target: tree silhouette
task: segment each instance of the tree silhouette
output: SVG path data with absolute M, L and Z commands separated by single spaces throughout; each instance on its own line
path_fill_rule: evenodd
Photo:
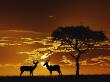
M 107 39 L 105 35 L 102 31 L 94 31 L 89 28 L 90 27 L 80 26 L 68 26 L 66 27 L 60 27 L 53 31 L 51 35 L 53 41 L 61 41 L 61 46 L 63 45 L 67 45 L 71 48 L 77 52 L 77 54 L 73 54 L 74 51 L 73 51 L 70 53 L 69 54 L 75 59 L 76 65 L 76 77 L 80 76 L 79 75 L 79 68 L 80 70 L 79 65 L 79 60 L 82 54 L 86 53 L 86 51 L 87 51 L 92 48 L 93 48 L 94 45 L 99 43 L 100 42 L 101 42 Z

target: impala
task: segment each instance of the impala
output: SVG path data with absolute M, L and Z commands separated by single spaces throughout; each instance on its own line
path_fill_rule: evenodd
M 56 71 L 60 74 L 58 75 L 62 75 L 60 68 L 60 66 L 58 65 L 48 65 L 48 61 L 47 61 L 42 65 L 47 67 L 46 68 L 49 70 L 50 74 L 51 75 L 52 75 L 52 71 Z
M 37 62 L 34 62 L 33 60 L 34 66 L 21 66 L 20 68 L 21 74 L 20 72 L 20 77 L 24 71 L 29 71 L 30 73 L 30 77 L 32 75 L 33 77 L 33 72 L 35 68 L 36 68 L 38 63 L 39 63 L 38 59 Z

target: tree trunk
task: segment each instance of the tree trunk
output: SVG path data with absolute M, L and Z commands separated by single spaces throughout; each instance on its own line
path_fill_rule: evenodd
M 79 65 L 79 61 L 80 60 L 76 59 L 76 78 L 80 77 L 79 76 L 79 68 L 80 70 Z

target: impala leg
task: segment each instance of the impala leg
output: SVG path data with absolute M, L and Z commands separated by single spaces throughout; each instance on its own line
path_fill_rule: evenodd
M 33 73 L 32 71 L 32 75 L 33 77 Z
M 63 72 L 59 71 L 59 74 L 62 75 L 62 73 Z
M 62 74 L 62 72 L 60 71 L 61 76 Z
M 21 76 L 24 71 L 21 71 L 20 76 Z
M 61 71 L 57 71 L 59 74 L 59 76 L 62 75 Z
M 52 71 L 50 71 L 50 76 L 52 76 Z
M 60 77 L 60 72 L 58 72 L 59 74 Z
M 57 71 L 59 74 L 60 77 L 60 71 Z
M 31 73 L 30 71 L 30 77 L 31 75 L 32 71 Z

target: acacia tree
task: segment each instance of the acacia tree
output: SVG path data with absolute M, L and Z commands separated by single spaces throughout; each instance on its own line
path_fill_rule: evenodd
M 89 28 L 90 27 L 80 26 L 69 26 L 65 27 L 60 27 L 53 31 L 51 35 L 53 41 L 61 41 L 61 46 L 68 45 L 69 47 L 70 48 L 71 48 L 77 52 L 77 54 L 72 53 L 75 52 L 73 50 L 71 54 L 70 52 L 69 54 L 75 59 L 76 65 L 76 77 L 80 76 L 79 75 L 79 68 L 80 70 L 79 65 L 79 61 L 82 54 L 86 53 L 86 51 L 87 51 L 92 48 L 93 48 L 95 44 L 99 44 L 98 43 L 103 41 L 107 39 L 106 38 L 105 34 L 101 31 L 94 31 Z

